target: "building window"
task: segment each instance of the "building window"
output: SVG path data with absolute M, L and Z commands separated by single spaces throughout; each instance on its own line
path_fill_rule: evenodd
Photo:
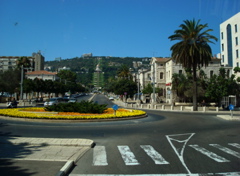
M 237 33 L 238 32 L 237 25 L 236 23 L 235 25 L 235 32 Z
M 239 58 L 239 54 L 237 49 L 236 52 L 236 58 Z
M 222 51 L 224 51 L 224 44 L 222 44 Z
M 238 45 L 238 37 L 236 37 L 235 40 L 236 45 Z
M 239 67 L 239 62 L 237 62 L 237 67 Z
M 221 39 L 223 39 L 223 32 L 221 32 Z
M 232 67 L 233 65 L 233 55 L 232 50 L 233 52 L 232 47 L 232 43 L 233 45 L 232 39 L 232 35 L 231 26 L 229 23 L 227 26 L 227 51 L 228 55 L 227 55 L 229 67 L 230 66 Z
M 160 79 L 163 79 L 163 72 L 160 72 Z
M 211 69 L 210 74 L 210 78 L 214 77 L 213 76 L 213 72 L 214 73 Z
M 224 64 L 224 55 L 222 55 L 222 61 Z
M 179 70 L 179 74 L 182 74 L 182 70 Z

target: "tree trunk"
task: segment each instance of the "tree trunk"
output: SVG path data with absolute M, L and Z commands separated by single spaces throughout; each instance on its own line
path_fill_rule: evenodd
M 197 75 L 196 71 L 197 73 L 196 66 L 193 66 L 193 111 L 197 111 L 198 110 L 197 103 L 197 78 L 196 73 Z

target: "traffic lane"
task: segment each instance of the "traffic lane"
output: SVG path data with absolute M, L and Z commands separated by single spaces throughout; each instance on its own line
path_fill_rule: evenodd
M 93 97 L 92 101 L 97 103 L 100 104 L 107 104 L 107 108 L 112 108 L 113 105 L 116 105 L 112 102 L 114 101 L 109 100 L 105 95 L 101 94 L 97 94 Z
M 149 115 L 146 118 L 129 120 L 117 121 L 89 122 L 91 123 L 80 122 L 64 123 L 57 123 L 37 122 L 15 121 L 4 119 L 0 119 L 0 122 L 4 125 L 1 129 L 1 131 L 10 132 L 15 135 L 26 137 L 57 137 L 70 138 L 79 137 L 96 138 L 100 136 L 111 137 L 116 135 L 121 136 L 128 135 L 134 133 L 139 133 L 143 135 L 151 133 L 152 135 L 157 134 L 175 134 L 211 131 L 220 131 L 224 132 L 225 130 L 232 129 L 237 130 L 232 134 L 239 132 L 239 122 L 232 122 L 224 121 L 216 119 L 213 115 L 198 115 L 183 113 L 164 113 L 152 111 L 147 111 Z

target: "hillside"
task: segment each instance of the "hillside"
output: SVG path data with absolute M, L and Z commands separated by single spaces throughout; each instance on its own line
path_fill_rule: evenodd
M 48 68 L 49 71 L 56 71 L 60 68 L 67 67 L 69 67 L 71 71 L 77 73 L 79 82 L 85 85 L 91 85 L 92 83 L 93 74 L 95 70 L 97 64 L 100 64 L 100 68 L 104 73 L 104 80 L 107 81 L 109 77 L 114 77 L 116 74 L 117 69 L 122 65 L 126 65 L 130 68 L 135 68 L 142 67 L 146 68 L 149 64 L 151 58 L 145 58 L 127 57 L 123 58 L 119 57 L 111 57 L 99 56 L 95 56 L 93 57 L 87 57 L 85 58 L 81 57 L 77 57 L 70 59 L 66 59 L 59 61 L 46 61 L 45 64 L 45 68 Z M 133 65 L 133 62 L 141 62 L 141 64 L 136 65 Z

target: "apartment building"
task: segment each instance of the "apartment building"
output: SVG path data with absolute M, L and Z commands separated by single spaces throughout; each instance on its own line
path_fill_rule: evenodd
M 234 73 L 233 70 L 236 67 L 240 67 L 240 12 L 239 12 L 227 20 L 220 24 L 220 42 L 222 65 L 232 67 L 230 75 Z
M 0 56 L 0 72 L 2 72 L 6 71 L 10 69 L 15 69 L 17 66 L 17 60 L 24 56 Z M 31 67 L 27 70 L 31 71 L 35 71 L 44 70 L 44 62 L 45 58 L 42 56 L 40 51 L 37 53 L 33 53 L 32 56 L 26 56 L 30 61 L 31 63 Z

